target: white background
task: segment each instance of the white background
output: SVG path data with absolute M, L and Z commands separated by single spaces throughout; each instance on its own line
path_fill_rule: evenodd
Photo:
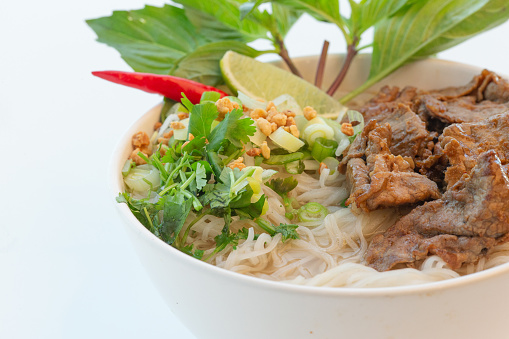
M 83 20 L 110 15 L 114 9 L 139 9 L 145 4 L 162 5 L 165 1 L 117 0 L 66 1 L 62 0 L 34 1 L 4 1 L 0 2 L 0 328 L 0 338 L 194 338 L 163 303 L 140 265 L 115 212 L 107 181 L 109 160 L 116 143 L 123 133 L 137 118 L 160 100 L 157 96 L 115 85 L 91 76 L 90 71 L 110 69 L 130 70 L 114 50 L 95 41 L 95 35 Z M 488 68 L 509 75 L 509 23 L 502 26 L 441 54 L 443 58 Z M 331 52 L 344 51 L 343 42 L 336 31 L 329 26 L 304 19 L 290 33 L 287 40 L 292 57 L 319 53 L 324 37 L 331 41 Z

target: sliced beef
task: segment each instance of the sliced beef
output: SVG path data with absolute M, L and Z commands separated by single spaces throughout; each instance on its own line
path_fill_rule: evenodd
M 466 85 L 457 87 L 451 87 L 429 92 L 442 100 L 448 100 L 465 96 L 473 96 L 478 103 L 484 100 L 488 100 L 501 103 L 505 103 L 509 101 L 509 83 L 495 73 L 485 69 L 480 74 L 476 76 Z
M 404 158 L 400 155 L 396 156 L 391 153 L 392 138 L 391 127 L 388 123 L 381 125 L 372 120 L 365 126 L 362 133 L 356 139 L 343 159 L 339 168 L 347 177 L 347 184 L 350 190 L 350 196 L 346 204 L 354 203 L 365 211 L 371 211 L 376 209 L 409 204 L 439 198 L 440 193 L 436 184 L 424 176 L 415 172 L 412 158 L 408 157 Z
M 400 91 L 398 87 L 394 87 L 384 86 L 377 95 L 360 108 L 358 109 L 363 115 L 366 122 L 372 119 L 380 120 L 381 117 L 391 113 L 398 108 L 398 104 L 402 103 L 407 105 L 410 104 L 417 93 L 417 89 L 414 87 L 406 87 Z
M 490 150 L 496 150 L 503 165 L 509 163 L 509 113 L 500 115 L 497 115 L 476 123 L 470 123 L 454 124 L 446 128 L 440 138 L 440 146 L 448 160 L 450 165 L 445 172 L 445 180 L 449 188 L 456 183 L 465 173 L 469 173 L 471 169 L 475 166 L 478 156 L 483 152 Z
M 384 116 L 380 116 L 377 121 L 382 124 L 387 123 L 391 126 L 392 134 L 392 142 L 390 148 L 391 152 L 395 155 L 400 155 L 404 157 L 410 157 L 418 162 L 424 160 L 431 155 L 431 150 L 434 146 L 433 139 L 433 135 L 428 132 L 424 123 L 407 105 L 399 103 L 391 113 Z
M 430 255 L 438 255 L 453 269 L 459 268 L 462 264 L 475 262 L 482 256 L 488 253 L 493 246 L 508 240 L 509 226 L 509 180 L 496 151 L 490 150 L 479 155 L 476 164 L 470 172 L 466 174 L 439 199 L 418 207 L 402 218 L 382 235 L 375 236 L 369 247 L 365 258 L 368 265 L 380 271 L 386 271 L 399 264 L 411 266 Z
M 477 76 L 467 85 L 458 87 L 451 87 L 427 93 L 421 93 L 414 97 L 414 106 L 418 114 L 423 120 L 427 121 L 434 118 L 439 120 L 446 124 L 468 122 L 476 122 L 491 116 L 507 112 L 509 112 L 509 83 L 494 73 L 484 69 L 481 74 Z
M 475 96 L 465 96 L 443 101 L 431 95 L 422 95 L 417 104 L 418 105 L 417 112 L 421 118 L 429 120 L 426 116 L 435 118 L 447 124 L 453 123 L 472 122 L 476 122 L 491 116 L 507 112 L 509 112 L 509 104 L 505 103 L 499 103 L 487 100 L 477 102 Z

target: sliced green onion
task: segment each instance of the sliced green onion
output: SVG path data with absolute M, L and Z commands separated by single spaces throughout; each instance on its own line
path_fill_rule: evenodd
M 312 157 L 319 162 L 328 157 L 333 156 L 339 144 L 334 140 L 326 139 L 321 137 L 316 139 L 311 152 Z
M 123 166 L 122 170 L 122 174 L 124 177 L 128 175 L 130 171 L 133 166 L 133 164 L 132 160 L 128 159 L 127 159 Z
M 320 166 L 319 162 L 313 159 L 307 159 L 303 161 L 305 167 L 303 168 L 308 171 L 309 170 L 318 170 Z
M 200 104 L 204 103 L 205 102 L 214 102 L 214 103 L 221 98 L 220 93 L 213 91 L 205 91 L 207 92 L 203 92 L 200 100 Z
M 281 147 L 290 152 L 295 152 L 305 145 L 303 141 L 291 134 L 286 131 L 280 126 L 276 131 L 272 133 L 269 137 L 274 143 Z
M 247 108 L 253 109 L 260 108 L 265 110 L 267 105 L 267 103 L 266 102 L 262 102 L 255 99 L 249 97 L 243 93 L 239 91 L 238 92 L 238 98 L 244 106 L 249 107 Z
M 310 146 L 313 146 L 316 139 L 322 137 L 322 138 L 331 139 L 334 137 L 334 129 L 326 124 L 316 123 L 318 124 L 313 124 L 306 127 L 303 134 L 304 139 L 307 141 Z
M 352 127 L 354 131 L 354 136 L 361 132 L 363 130 L 364 126 L 364 118 L 362 114 L 360 112 L 352 110 L 349 110 L 347 113 L 348 118 L 350 123 L 357 122 L 359 123 Z
M 163 105 L 161 109 L 160 116 L 160 121 L 163 122 L 165 121 L 168 116 L 168 115 L 172 113 L 171 111 L 174 106 L 176 106 L 176 105 L 175 101 L 165 97 L 163 100 Z
M 339 161 L 336 158 L 332 157 L 327 157 L 320 162 L 326 165 L 325 166 L 329 169 L 330 169 L 329 175 L 332 175 L 337 169 L 339 165 Z
M 279 112 L 291 111 L 297 114 L 298 115 L 302 114 L 302 110 L 300 106 L 295 99 L 291 96 L 287 94 L 284 94 L 272 100 L 274 104 Z
M 187 119 L 180 120 L 180 123 L 184 124 L 185 128 L 181 129 L 174 129 L 174 136 L 175 140 L 187 140 L 188 134 L 188 130 L 189 118 L 185 118 Z
M 284 164 L 286 172 L 290 174 L 299 174 L 303 172 L 305 167 L 303 161 L 301 160 L 297 160 L 299 161 L 295 161 Z
M 283 155 L 273 155 L 268 159 L 263 160 L 263 164 L 264 163 L 268 165 L 284 165 L 284 164 L 300 160 L 304 159 L 303 158 L 304 154 L 300 152 L 296 152 L 294 153 Z
M 322 205 L 318 203 L 314 202 L 309 202 L 303 206 L 298 210 L 297 215 L 298 219 L 302 222 L 317 221 L 323 220 L 329 213 L 327 209 Z
M 132 190 L 143 194 L 147 192 L 152 189 L 154 190 L 160 187 L 161 183 L 160 172 L 153 166 L 148 164 L 144 164 L 132 169 L 128 175 L 124 179 L 125 184 Z
M 257 125 L 256 126 L 256 130 L 253 136 L 249 136 L 250 141 L 254 144 L 258 146 L 261 146 L 264 141 L 266 140 L 267 136 L 262 132 L 261 131 Z
M 263 156 L 255 156 L 254 158 L 254 162 L 255 166 L 260 166 L 262 163 L 264 159 Z

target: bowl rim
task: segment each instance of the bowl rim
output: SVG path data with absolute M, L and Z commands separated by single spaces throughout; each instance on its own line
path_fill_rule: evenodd
M 478 272 L 471 273 L 466 275 L 441 281 L 402 286 L 384 287 L 338 287 L 302 285 L 270 280 L 246 275 L 219 267 L 192 257 L 178 250 L 164 242 L 143 226 L 131 212 L 126 204 L 118 203 L 115 199 L 122 190 L 122 186 L 118 184 L 118 176 L 121 175 L 119 169 L 125 161 L 122 156 L 124 149 L 129 142 L 137 127 L 150 114 L 162 104 L 157 104 L 134 121 L 124 133 L 114 148 L 108 168 L 110 192 L 114 194 L 109 198 L 124 218 L 123 222 L 128 222 L 138 236 L 143 237 L 151 246 L 155 246 L 169 255 L 175 256 L 186 265 L 191 265 L 207 274 L 209 274 L 259 288 L 313 295 L 322 295 L 338 297 L 391 297 L 433 293 L 478 283 L 484 280 L 509 273 L 509 262 Z M 463 63 L 440 59 L 425 59 L 417 62 L 454 64 L 479 73 L 483 68 Z M 304 60 L 318 57 L 310 55 L 294 58 L 298 60 Z M 503 73 L 502 77 L 507 78 Z

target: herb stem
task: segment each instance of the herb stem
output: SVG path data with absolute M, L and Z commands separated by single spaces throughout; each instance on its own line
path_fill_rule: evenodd
M 278 53 L 284 61 L 289 68 L 292 73 L 302 78 L 302 76 L 300 72 L 295 65 L 289 56 L 289 55 L 283 40 L 280 36 L 276 36 L 275 39 L 279 47 L 279 51 Z
M 356 55 L 357 55 L 358 51 L 356 48 L 356 45 L 359 39 L 355 36 L 352 43 L 348 45 L 346 57 L 342 67 L 338 75 L 333 83 L 328 90 L 327 92 L 331 97 L 335 93 L 341 84 L 344 79 L 353 60 Z
M 322 50 L 317 68 L 315 79 L 315 86 L 319 88 L 321 88 L 322 84 L 325 65 L 329 46 L 329 41 L 325 40 L 323 45 Z
M 206 215 L 210 212 L 210 209 L 206 209 L 195 218 L 187 227 L 182 237 L 181 238 L 177 238 L 178 245 L 175 247 L 184 245 L 187 239 L 189 233 L 192 227 Z

